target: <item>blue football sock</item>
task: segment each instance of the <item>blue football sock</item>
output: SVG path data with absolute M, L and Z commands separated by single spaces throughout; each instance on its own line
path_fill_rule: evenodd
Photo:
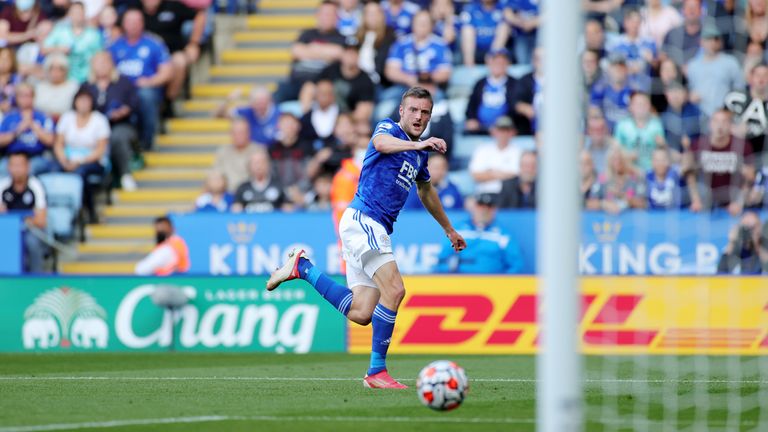
M 316 290 L 320 294 L 332 305 L 344 315 L 347 315 L 352 303 L 353 294 L 351 290 L 344 286 L 337 283 L 323 273 L 308 260 L 309 259 L 299 258 L 298 268 L 300 277 L 310 283 Z
M 367 374 L 372 375 L 386 369 L 386 356 L 391 340 L 397 313 L 396 311 L 392 311 L 380 304 L 377 304 L 372 315 L 371 323 L 373 328 L 372 349 L 369 368 Z

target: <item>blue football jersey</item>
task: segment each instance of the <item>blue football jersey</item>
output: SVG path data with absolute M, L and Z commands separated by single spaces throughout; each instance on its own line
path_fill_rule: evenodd
M 168 50 L 163 41 L 156 37 L 143 35 L 135 45 L 129 44 L 126 38 L 122 37 L 115 41 L 108 49 L 112 55 L 118 71 L 134 82 L 141 77 L 150 77 L 156 74 L 160 66 L 170 61 L 170 56 Z
M 403 2 L 401 10 L 397 14 L 393 13 L 389 0 L 385 0 L 380 3 L 385 13 L 386 22 L 387 26 L 393 28 L 398 36 L 410 34 L 412 29 L 412 19 L 421 9 L 418 5 L 407 0 Z
M 27 128 L 16 136 L 6 148 L 6 154 L 20 152 L 32 156 L 42 154 L 46 149 L 45 145 L 39 140 L 31 128 Z M 22 120 L 21 112 L 17 110 L 12 110 L 4 117 L 0 123 L 0 133 L 15 132 Z M 47 132 L 53 132 L 54 128 L 53 121 L 41 111 L 33 110 L 33 121 L 37 123 Z
M 490 11 L 478 2 L 466 5 L 460 16 L 462 25 L 474 27 L 476 31 L 476 44 L 479 50 L 485 51 L 490 48 L 495 37 L 497 25 L 503 21 L 503 10 L 500 4 L 494 5 Z
M 387 134 L 403 140 L 410 140 L 399 124 L 390 119 L 386 119 L 378 123 L 371 139 L 364 159 L 357 191 L 350 207 L 359 210 L 381 224 L 390 235 L 393 230 L 393 225 L 406 201 L 410 190 L 416 181 L 425 182 L 430 180 L 430 175 L 427 168 L 428 152 L 415 150 L 388 154 L 378 153 L 373 144 L 373 140 L 377 135 Z

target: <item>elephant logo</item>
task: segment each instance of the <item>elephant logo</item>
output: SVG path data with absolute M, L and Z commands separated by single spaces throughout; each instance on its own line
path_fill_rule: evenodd
M 35 299 L 34 303 L 27 308 L 24 315 L 25 322 L 22 328 L 23 345 L 25 349 L 47 349 L 59 346 L 66 349 L 72 346 L 89 349 L 94 348 L 107 348 L 109 332 L 106 320 L 106 312 L 89 293 L 68 287 L 59 287 L 47 291 L 41 294 Z

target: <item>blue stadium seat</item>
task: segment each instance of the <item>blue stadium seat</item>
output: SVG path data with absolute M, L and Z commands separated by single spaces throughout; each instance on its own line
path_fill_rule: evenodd
M 300 119 L 303 115 L 299 101 L 294 100 L 292 101 L 287 101 L 280 103 L 278 108 L 281 113 L 289 113 L 294 115 Z
M 73 223 L 77 221 L 81 209 L 82 201 L 82 189 L 83 191 L 82 179 L 79 175 L 71 173 L 49 173 L 38 176 L 46 191 L 47 207 L 48 228 L 56 237 L 63 238 L 72 238 L 74 234 Z
M 475 83 L 488 74 L 488 70 L 486 66 L 478 65 L 473 67 L 463 66 L 455 66 L 451 75 L 447 92 L 449 98 L 462 97 L 468 98 L 471 94 Z
M 513 145 L 514 145 L 524 151 L 532 151 L 536 150 L 536 144 L 534 136 L 526 135 L 528 136 L 518 136 L 513 139 Z
M 452 156 L 458 159 L 469 159 L 477 147 L 483 144 L 493 142 L 489 136 L 475 135 L 468 135 L 456 134 L 454 137 L 454 150 Z
M 466 118 L 466 109 L 469 99 L 468 97 L 457 97 L 449 100 L 448 109 L 452 120 L 455 125 L 460 126 L 460 129 L 462 129 Z
M 508 70 L 508 74 L 514 78 L 519 80 L 523 76 L 533 71 L 532 65 L 523 64 L 518 65 L 513 65 L 509 66 Z
M 474 186 L 475 188 L 474 180 L 468 170 L 461 170 L 459 171 L 453 171 L 448 173 L 448 179 L 453 183 L 454 183 L 464 197 L 471 196 L 474 192 Z

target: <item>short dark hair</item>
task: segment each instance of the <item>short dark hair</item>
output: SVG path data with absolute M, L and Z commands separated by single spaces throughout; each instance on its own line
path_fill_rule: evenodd
M 29 161 L 30 157 L 29 154 L 22 152 L 13 152 L 7 155 L 8 159 L 19 156 L 23 157 L 25 160 Z
M 407 98 L 425 99 L 429 100 L 432 105 L 434 104 L 431 93 L 426 89 L 419 86 L 415 86 L 408 89 L 403 95 L 401 99 L 401 104 L 402 106 Z
M 96 110 L 96 105 L 95 107 L 96 102 L 93 94 L 85 87 L 81 87 L 76 93 L 72 99 L 72 109 L 75 110 L 76 108 L 76 103 L 77 99 L 83 96 L 87 96 L 91 102 L 91 110 L 94 111 Z
M 166 223 L 171 226 L 173 226 L 173 224 L 169 216 L 165 215 L 166 216 L 160 216 L 155 218 L 154 220 L 154 224 Z

